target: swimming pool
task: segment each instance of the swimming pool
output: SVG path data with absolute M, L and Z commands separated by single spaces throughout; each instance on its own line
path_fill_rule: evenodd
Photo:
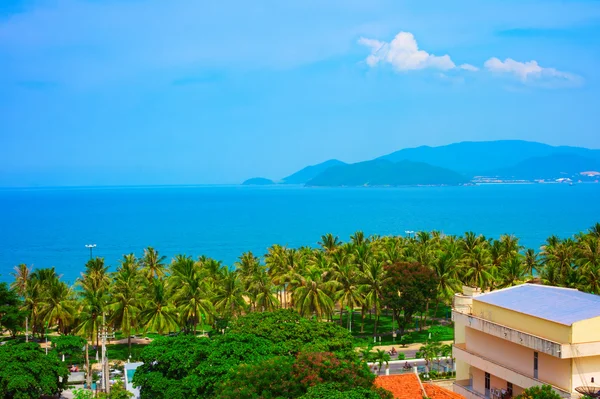
M 133 376 L 135 372 L 135 369 L 128 369 L 126 370 L 127 374 L 127 380 L 130 384 L 132 382 Z

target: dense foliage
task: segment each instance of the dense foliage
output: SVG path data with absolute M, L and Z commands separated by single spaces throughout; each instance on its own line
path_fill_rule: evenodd
M 16 266 L 10 291 L 0 284 L 0 324 L 14 334 L 24 328 L 24 316 L 28 316 L 30 332 L 42 338 L 47 327 L 55 333 L 77 335 L 86 339 L 85 355 L 88 384 L 91 378 L 88 341 L 99 344 L 101 331 L 105 327 L 129 338 L 139 332 L 163 334 L 181 332 L 193 335 L 200 330 L 211 328 L 217 335 L 227 330 L 239 333 L 252 325 L 257 337 L 274 342 L 272 356 L 291 356 L 303 352 L 331 352 L 342 358 L 350 345 L 348 334 L 332 327 L 332 323 L 308 324 L 293 318 L 299 316 L 342 323 L 346 312 L 353 310 L 345 320 L 362 334 L 379 335 L 378 322 L 383 309 L 392 309 L 399 329 L 405 329 L 428 308 L 450 303 L 453 295 L 466 285 L 492 290 L 523 283 L 537 276 L 540 283 L 575 288 L 596 294 L 600 293 L 600 222 L 587 231 L 569 238 L 549 237 L 540 252 L 524 248 L 516 237 L 507 234 L 493 240 L 469 231 L 462 236 L 445 235 L 439 232 L 419 232 L 412 236 L 366 236 L 359 230 L 345 244 L 331 234 L 323 235 L 317 248 L 304 247 L 297 249 L 273 245 L 262 258 L 246 251 L 231 268 L 211 258 L 177 255 L 169 262 L 152 247 L 147 247 L 140 258 L 132 254 L 125 255 L 112 273 L 102 257 L 91 259 L 74 285 L 65 284 L 53 268 L 32 269 L 23 264 Z M 290 311 L 278 315 L 279 319 L 270 323 L 260 318 L 262 313 L 284 308 Z M 367 332 L 364 327 L 367 315 L 374 316 L 373 330 Z M 360 320 L 353 320 L 356 310 L 360 310 Z M 241 315 L 252 315 L 249 319 L 237 320 Z
M 544 385 L 542 386 L 535 386 L 524 390 L 522 394 L 517 397 L 517 399 L 559 399 L 562 397 L 554 391 L 550 385 Z
M 32 343 L 21 343 L 14 341 L 0 346 L 0 397 L 8 399 L 39 399 L 40 395 L 57 395 L 65 389 L 69 369 L 52 353 L 46 355 L 39 345 Z
M 15 291 L 9 290 L 6 283 L 0 283 L 0 332 L 4 329 L 8 330 L 13 337 L 16 336 L 17 332 L 22 329 L 22 325 L 26 316 L 26 312 L 22 311 L 22 302 Z
M 297 398 L 308 393 L 310 387 L 328 383 L 335 384 L 336 390 L 341 392 L 360 388 L 369 394 L 366 398 L 386 398 L 385 394 L 381 394 L 372 387 L 374 378 L 365 362 L 360 362 L 354 351 L 347 331 L 335 324 L 305 319 L 287 310 L 242 316 L 223 334 L 218 334 L 211 338 L 200 338 L 189 335 L 160 338 L 151 343 L 142 353 L 143 365 L 137 369 L 133 383 L 141 387 L 141 398 L 171 398 L 200 397 L 225 399 L 242 398 Z M 323 350 L 329 338 L 337 349 L 336 353 Z M 278 324 L 285 328 L 275 328 Z

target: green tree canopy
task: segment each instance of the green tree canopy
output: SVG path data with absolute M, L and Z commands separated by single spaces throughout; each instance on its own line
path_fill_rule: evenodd
M 0 397 L 8 399 L 39 399 L 41 395 L 56 395 L 61 393 L 66 387 L 67 378 L 69 374 L 67 366 L 62 363 L 54 353 L 45 354 L 38 344 L 12 341 L 0 346 Z
M 61 335 L 63 336 L 52 337 L 51 340 L 53 349 L 60 355 L 72 356 L 76 355 L 81 354 L 86 342 L 84 338 L 80 336 L 68 335 Z
M 425 311 L 427 304 L 436 298 L 436 289 L 439 281 L 434 271 L 418 262 L 399 262 L 385 267 L 388 277 L 383 288 L 383 304 L 392 309 L 398 322 L 399 327 L 403 333 L 405 328 L 409 326 L 412 320 L 413 315 Z
M 22 302 L 15 291 L 9 289 L 6 283 L 0 283 L 0 332 L 3 328 L 9 331 L 14 338 L 19 330 L 21 330 L 21 325 L 25 322 L 26 313 L 21 310 Z

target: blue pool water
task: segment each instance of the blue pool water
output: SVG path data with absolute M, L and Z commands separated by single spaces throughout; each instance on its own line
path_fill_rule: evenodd
M 362 230 L 367 234 L 402 234 L 406 230 L 440 230 L 446 233 L 461 234 L 468 230 L 495 237 L 507 232 L 518 235 L 524 245 L 538 248 L 549 235 L 569 236 L 600 221 L 600 184 L 573 185 L 493 185 L 458 187 L 354 188 L 330 188 L 217 186 L 117 188 L 5 189 L 0 190 L 0 281 L 8 281 L 14 266 L 20 263 L 42 267 L 55 266 L 65 279 L 72 282 L 78 277 L 90 255 L 84 244 L 95 243 L 94 255 L 103 256 L 113 268 L 123 254 L 133 252 L 140 256 L 144 247 L 153 246 L 169 258 L 179 253 L 197 256 L 204 254 L 232 265 L 241 253 L 249 250 L 261 256 L 274 243 L 291 246 L 316 245 L 321 235 L 330 232 L 345 240 L 355 231 Z
M 126 370 L 127 376 L 127 380 L 130 384 L 132 380 L 135 372 L 135 369 L 128 369 Z

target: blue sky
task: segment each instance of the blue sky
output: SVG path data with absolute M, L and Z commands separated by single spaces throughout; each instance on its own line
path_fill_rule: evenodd
M 517 139 L 600 148 L 600 1 L 506 0 L 466 1 L 310 0 L 230 1 L 166 0 L 1 0 L 0 5 L 0 186 L 237 183 L 253 175 L 279 179 L 305 166 L 333 158 L 351 162 L 369 159 L 401 148 L 472 140 Z

